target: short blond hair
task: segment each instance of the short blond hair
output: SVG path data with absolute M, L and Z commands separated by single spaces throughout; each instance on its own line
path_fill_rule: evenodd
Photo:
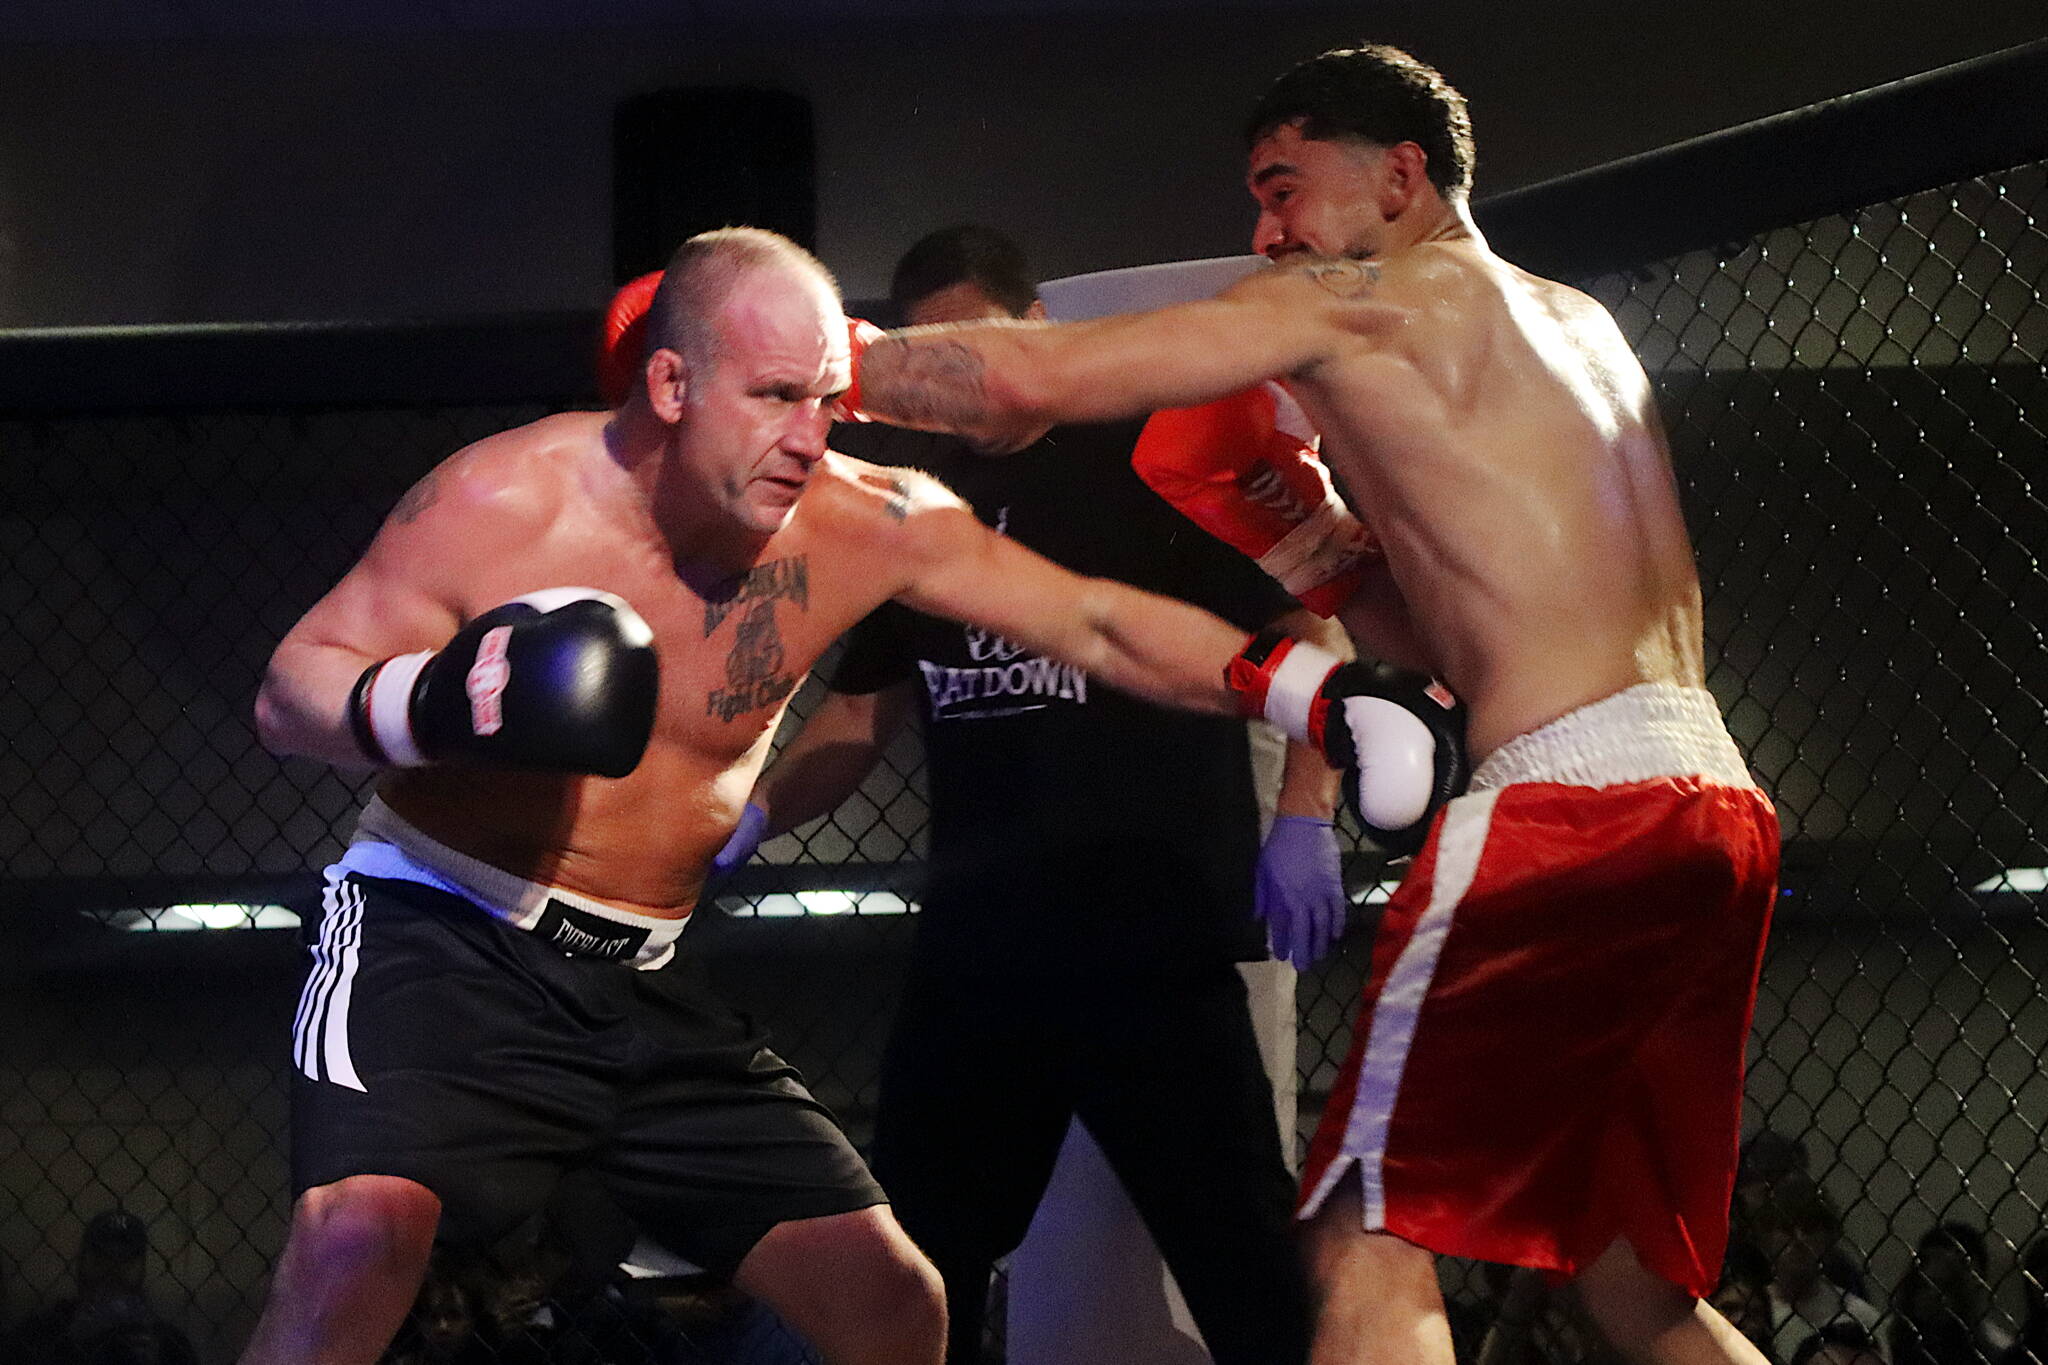
M 819 278 L 838 297 L 838 284 L 830 272 L 811 252 L 787 238 L 768 230 L 741 226 L 705 231 L 686 240 L 671 257 L 649 311 L 647 352 L 663 348 L 676 351 L 694 367 L 714 367 L 720 356 L 720 334 L 716 320 L 735 286 L 748 275 L 765 270 L 807 271 Z

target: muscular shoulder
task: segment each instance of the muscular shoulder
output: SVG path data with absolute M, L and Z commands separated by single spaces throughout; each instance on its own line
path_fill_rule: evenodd
M 1377 260 L 1300 256 L 1252 272 L 1220 296 L 1245 311 L 1247 325 L 1257 326 L 1260 313 L 1270 315 L 1271 325 L 1293 330 L 1317 325 L 1333 346 L 1348 347 L 1349 339 L 1382 337 L 1396 332 L 1412 312 L 1414 304 L 1389 278 L 1390 264 Z
M 909 468 L 876 464 L 831 452 L 814 472 L 805 500 L 816 503 L 815 512 L 823 526 L 857 535 L 890 534 L 935 511 L 964 510 L 965 503 L 931 475 Z
M 1383 284 L 1391 298 L 1415 301 L 1429 310 L 1484 320 L 1489 313 L 1511 311 L 1524 316 L 1532 303 L 1537 310 L 1565 318 L 1611 323 L 1611 316 L 1603 305 L 1578 289 L 1519 268 L 1473 240 L 1423 243 L 1388 261 Z
M 865 564 L 874 576 L 873 586 L 889 597 L 935 561 L 964 549 L 969 540 L 986 532 L 967 503 L 930 474 L 917 470 L 869 463 L 831 452 L 815 471 L 804 499 L 809 536 L 835 543 L 854 562 Z
M 556 514 L 576 483 L 578 464 L 591 440 L 600 439 L 592 428 L 593 414 L 560 414 L 480 440 L 454 453 L 416 482 L 394 507 L 388 521 L 396 528 L 423 522 L 502 525 L 512 531 L 544 525 Z

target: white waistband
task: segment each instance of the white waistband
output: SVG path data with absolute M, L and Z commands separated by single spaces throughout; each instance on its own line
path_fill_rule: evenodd
M 1484 760 L 1472 775 L 1471 788 L 1485 790 L 1528 781 L 1595 787 L 1691 775 L 1726 786 L 1751 787 L 1756 785 L 1726 728 L 1713 695 L 1704 689 L 1661 683 L 1638 684 L 1580 708 L 1507 742 Z
M 629 962 L 640 970 L 653 970 L 668 961 L 689 918 L 662 918 L 625 910 L 568 890 L 535 883 L 446 846 L 415 828 L 374 795 L 361 812 L 356 835 L 338 865 L 365 876 L 415 881 L 457 895 L 516 928 L 532 931 L 567 953 Z

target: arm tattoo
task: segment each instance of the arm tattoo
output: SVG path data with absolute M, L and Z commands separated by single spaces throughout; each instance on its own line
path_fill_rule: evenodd
M 409 523 L 415 520 L 431 506 L 438 497 L 441 467 L 437 466 L 417 481 L 402 497 L 392 510 L 391 519 L 401 523 Z
M 984 384 L 985 363 L 980 355 L 962 343 L 939 335 L 914 338 L 887 338 L 872 345 L 861 359 L 860 382 L 863 406 L 878 415 L 909 426 L 952 430 L 987 419 L 988 409 Z
M 391 519 L 403 523 L 408 523 L 417 519 L 438 501 L 448 474 L 460 465 L 464 465 L 474 458 L 474 448 L 464 448 L 437 464 L 414 484 L 394 507 Z
M 910 503 L 910 488 L 903 479 L 889 475 L 877 474 L 862 474 L 859 481 L 883 492 L 883 509 L 893 520 L 901 522 L 907 519 Z
M 1329 293 L 1339 298 L 1353 300 L 1367 298 L 1380 281 L 1381 269 L 1379 262 L 1344 259 L 1324 259 L 1305 263 L 1300 268 L 1308 277 Z

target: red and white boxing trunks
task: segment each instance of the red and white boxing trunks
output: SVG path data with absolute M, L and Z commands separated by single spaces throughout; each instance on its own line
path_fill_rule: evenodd
M 1366 1227 L 1448 1254 L 1575 1274 L 1623 1235 L 1648 1269 L 1697 1296 L 1710 1293 L 1721 1269 L 1738 1138 L 1746 1041 L 1776 882 L 1780 838 L 1773 806 L 1752 780 L 1707 691 L 1657 683 L 1629 688 L 1510 741 L 1478 767 L 1469 793 L 1446 805 L 1379 926 L 1357 1034 L 1308 1155 L 1300 1217 L 1310 1217 L 1355 1164 Z

